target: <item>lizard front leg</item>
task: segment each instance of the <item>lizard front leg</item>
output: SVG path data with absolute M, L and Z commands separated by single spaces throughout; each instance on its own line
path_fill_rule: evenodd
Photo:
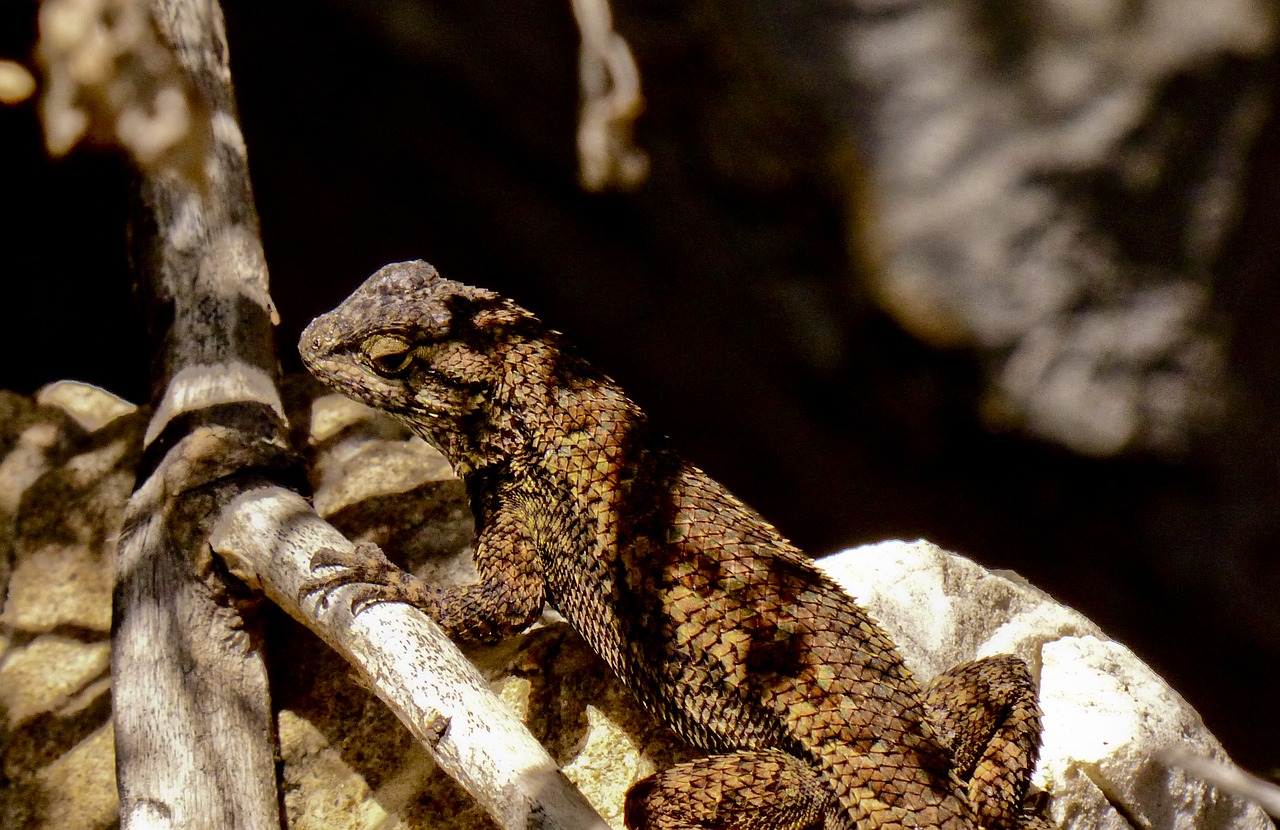
M 541 564 L 515 502 L 499 492 L 471 493 L 476 514 L 477 536 L 474 547 L 474 561 L 479 583 L 442 588 L 428 584 L 392 564 L 375 544 L 363 543 L 350 553 L 328 549 L 321 550 L 312 558 L 312 567 L 340 567 L 344 570 L 306 582 L 299 595 L 326 594 L 346 585 L 356 585 L 350 599 L 352 612 L 357 614 L 375 603 L 402 602 L 417 607 L 433 619 L 450 638 L 467 643 L 490 643 L 525 629 L 538 617 L 544 603 L 544 582 Z

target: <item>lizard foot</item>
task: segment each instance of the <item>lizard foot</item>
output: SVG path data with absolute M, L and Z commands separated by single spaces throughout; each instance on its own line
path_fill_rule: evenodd
M 350 553 L 326 547 L 315 553 L 310 564 L 312 569 L 333 567 L 342 569 L 332 574 L 307 580 L 299 590 L 299 599 L 314 594 L 320 594 L 318 601 L 321 608 L 328 607 L 333 591 L 346 586 L 353 586 L 350 598 L 350 612 L 356 616 L 373 605 L 384 602 L 404 602 L 420 607 L 424 604 L 426 586 L 390 562 L 376 544 L 361 542 Z
M 843 827 L 838 814 L 834 813 L 835 803 L 816 770 L 805 761 L 778 749 L 759 749 L 698 758 L 642 779 L 629 790 L 625 798 L 624 821 L 629 830 L 710 830 L 714 828 L 736 828 L 740 830 L 808 830 L 815 827 Z M 829 812 L 835 823 L 823 822 Z

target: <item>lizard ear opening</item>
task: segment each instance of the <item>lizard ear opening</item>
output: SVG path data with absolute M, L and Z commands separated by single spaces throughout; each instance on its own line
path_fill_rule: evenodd
M 409 367 L 412 362 L 412 354 L 408 342 L 402 338 L 390 335 L 376 335 L 367 339 L 363 345 L 363 353 L 371 368 L 378 374 L 384 377 L 393 377 L 403 374 Z

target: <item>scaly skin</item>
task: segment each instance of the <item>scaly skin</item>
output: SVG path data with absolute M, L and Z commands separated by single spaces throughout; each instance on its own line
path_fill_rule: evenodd
M 878 624 L 766 521 L 699 469 L 683 461 L 613 382 L 577 357 L 530 313 L 493 293 L 444 279 L 423 261 L 386 265 L 335 310 L 314 320 L 298 345 L 310 372 L 339 392 L 395 415 L 444 453 L 467 485 L 477 519 L 477 585 L 437 590 L 395 569 L 375 550 L 321 554 L 313 564 L 353 568 L 309 584 L 308 592 L 361 582 L 355 605 L 399 600 L 423 609 L 455 638 L 489 641 L 522 629 L 536 618 L 545 599 L 553 604 L 649 711 L 710 756 L 654 775 L 633 787 L 625 805 L 628 826 L 778 828 L 925 828 L 1024 827 L 1044 821 L 1023 803 L 1038 749 L 1039 718 L 1034 686 L 1022 661 L 1005 656 L 958 666 L 923 692 Z

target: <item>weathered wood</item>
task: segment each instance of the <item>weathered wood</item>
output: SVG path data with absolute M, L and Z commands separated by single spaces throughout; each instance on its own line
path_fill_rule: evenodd
M 230 585 L 207 551 L 207 526 L 220 505 L 237 491 L 243 469 L 286 471 L 290 463 L 272 337 L 274 318 L 243 146 L 235 116 L 221 12 L 212 0 L 155 0 L 147 11 L 159 40 L 176 59 L 156 86 L 182 95 L 172 106 L 185 112 L 186 135 L 153 158 L 130 149 L 140 171 L 131 221 L 131 259 L 153 342 L 153 405 L 139 487 L 128 504 L 117 565 L 112 659 L 115 688 L 115 730 L 122 827 L 271 828 L 280 826 L 272 718 L 259 627 L 245 618 Z

